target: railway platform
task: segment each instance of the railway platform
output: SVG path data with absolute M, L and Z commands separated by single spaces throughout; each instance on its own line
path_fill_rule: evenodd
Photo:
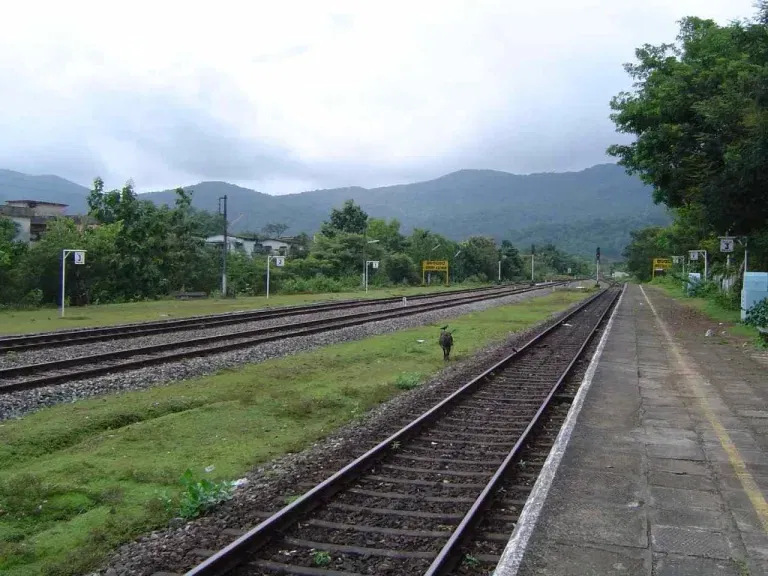
M 563 576 L 616 575 L 639 576 L 768 575 L 768 369 L 723 337 L 721 331 L 706 329 L 705 321 L 681 322 L 686 308 L 655 290 L 628 285 L 578 396 L 561 434 L 494 574 L 498 576 Z

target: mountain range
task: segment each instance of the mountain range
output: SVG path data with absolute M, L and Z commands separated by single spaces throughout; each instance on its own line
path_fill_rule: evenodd
M 671 220 L 664 207 L 653 205 L 650 188 L 615 164 L 602 164 L 576 172 L 518 175 L 492 170 L 462 170 L 428 181 L 368 189 L 357 187 L 318 190 L 279 196 L 273 196 L 224 182 L 204 182 L 184 188 L 193 191 L 193 204 L 198 208 L 216 212 L 219 197 L 227 194 L 229 218 L 233 222 L 232 231 L 257 231 L 268 222 L 282 222 L 289 226 L 288 233 L 315 232 L 333 207 L 339 207 L 347 199 L 353 199 L 372 217 L 399 219 L 406 234 L 415 227 L 431 229 L 457 241 L 473 234 L 490 235 L 498 240 L 509 239 L 521 247 L 550 241 L 568 252 L 591 255 L 597 245 L 607 257 L 618 258 L 629 239 L 629 230 L 651 225 L 665 225 Z M 25 198 L 69 204 L 68 213 L 87 212 L 87 188 L 56 176 L 35 176 L 0 169 L 0 201 Z M 142 194 L 142 198 L 161 204 L 173 204 L 174 191 L 167 190 Z

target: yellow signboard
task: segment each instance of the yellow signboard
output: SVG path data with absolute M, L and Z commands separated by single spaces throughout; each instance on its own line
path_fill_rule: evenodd
M 448 285 L 449 283 L 449 264 L 447 260 L 432 261 L 426 260 L 422 262 L 422 284 L 425 284 L 425 272 L 445 272 L 445 284 Z
M 430 261 L 426 260 L 428 261 L 423 261 L 423 271 L 431 271 L 448 272 L 448 264 L 449 264 L 447 260 L 434 261 Z
M 653 261 L 652 276 L 655 277 L 657 271 L 661 270 L 665 272 L 673 267 L 673 260 L 670 258 L 654 258 Z

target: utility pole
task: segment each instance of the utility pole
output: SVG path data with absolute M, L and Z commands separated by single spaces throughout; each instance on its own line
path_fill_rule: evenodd
M 228 242 L 228 237 L 227 204 L 227 195 L 219 198 L 219 213 L 223 215 L 224 220 L 223 241 L 222 268 L 222 274 L 221 289 L 223 298 L 227 298 L 227 264 Z M 222 203 L 223 205 L 223 211 L 222 208 Z

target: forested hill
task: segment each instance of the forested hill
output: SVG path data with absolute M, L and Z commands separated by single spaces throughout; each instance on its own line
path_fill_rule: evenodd
M 189 188 L 194 189 L 195 206 L 215 211 L 219 196 L 228 194 L 231 219 L 244 214 L 234 227 L 241 230 L 258 230 L 268 222 L 283 222 L 290 226 L 289 233 L 315 231 L 333 206 L 339 206 L 347 199 L 352 199 L 374 217 L 399 219 L 406 233 L 415 227 L 427 228 L 457 240 L 473 234 L 488 234 L 499 240 L 507 238 L 520 245 L 552 241 L 570 253 L 592 254 L 598 244 L 606 256 L 619 257 L 623 248 L 629 241 L 629 230 L 653 224 L 665 225 L 670 221 L 665 209 L 652 204 L 650 189 L 615 165 L 603 164 L 578 172 L 519 175 L 487 170 L 462 170 L 430 181 L 371 189 L 357 187 L 321 190 L 282 196 L 270 196 L 221 182 L 206 182 Z M 172 202 L 172 191 L 148 194 L 155 202 Z
M 406 233 L 415 227 L 427 228 L 457 240 L 473 234 L 489 235 L 499 240 L 507 238 L 521 245 L 551 241 L 571 253 L 592 254 L 596 245 L 600 245 L 605 255 L 617 257 L 628 242 L 630 229 L 654 224 L 666 224 L 670 221 L 663 208 L 653 205 L 650 190 L 637 179 L 626 175 L 622 168 L 612 164 L 603 164 L 578 172 L 518 175 L 488 170 L 463 170 L 429 181 L 370 189 L 358 187 L 320 190 L 281 196 L 272 196 L 223 182 L 205 182 L 185 188 L 194 190 L 194 207 L 216 211 L 219 196 L 228 195 L 230 221 L 241 216 L 232 229 L 256 231 L 269 222 L 283 222 L 289 226 L 288 233 L 314 232 L 333 207 L 351 198 L 375 218 L 399 218 Z M 141 195 L 158 203 L 173 203 L 173 191 L 164 191 Z M 0 199 L 20 196 L 19 192 L 3 189 L 3 172 L 0 172 Z M 26 196 L 45 200 L 43 192 L 35 194 L 31 191 Z M 79 208 L 70 200 L 77 212 L 85 210 L 85 203 Z

